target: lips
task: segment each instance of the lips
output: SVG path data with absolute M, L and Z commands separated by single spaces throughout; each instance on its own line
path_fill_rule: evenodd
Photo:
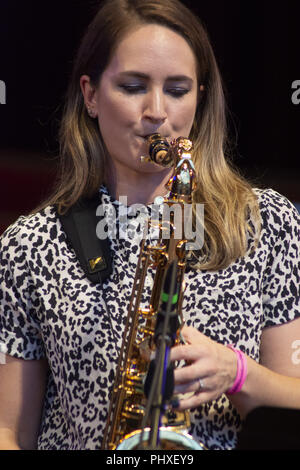
M 137 136 L 145 142 L 148 143 L 148 138 L 152 135 L 154 134 L 148 134 L 146 135 L 139 135 Z
M 155 132 L 151 133 L 143 135 L 139 135 L 139 137 L 143 138 L 146 142 L 149 138 L 149 137 L 153 135 L 158 133 L 159 132 Z M 170 136 L 165 136 L 162 134 L 160 134 L 163 139 L 168 139 L 169 137 Z
M 142 141 L 147 142 L 148 138 L 148 136 L 138 135 L 137 136 L 138 138 L 144 140 Z

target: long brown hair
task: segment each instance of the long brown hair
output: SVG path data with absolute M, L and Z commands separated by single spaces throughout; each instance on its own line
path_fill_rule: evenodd
M 84 35 L 76 57 L 66 99 L 60 130 L 60 154 L 61 162 L 58 181 L 53 194 L 44 205 L 56 204 L 60 212 L 65 211 L 80 198 L 92 196 L 104 181 L 105 160 L 109 158 L 96 119 L 92 119 L 87 113 L 80 87 L 80 76 L 89 75 L 92 85 L 97 86 L 104 70 L 108 64 L 116 46 L 128 31 L 138 25 L 153 23 L 162 25 L 172 29 L 185 38 L 194 52 L 198 66 L 198 84 L 204 85 L 204 91 L 199 102 L 190 136 L 194 144 L 194 160 L 199 183 L 194 194 L 194 202 L 205 203 L 205 241 L 199 268 L 214 270 L 223 268 L 239 257 L 245 255 L 248 225 L 246 220 L 250 212 L 258 219 L 258 205 L 251 187 L 231 166 L 224 155 L 227 133 L 225 103 L 222 81 L 211 45 L 206 31 L 198 18 L 178 0 L 109 0 L 104 2 Z

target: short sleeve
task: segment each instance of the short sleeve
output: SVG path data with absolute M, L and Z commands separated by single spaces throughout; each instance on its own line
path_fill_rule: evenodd
M 25 359 L 39 359 L 45 356 L 44 349 L 39 327 L 38 314 L 40 307 L 40 302 L 35 293 L 35 286 L 28 267 L 27 258 L 30 254 L 29 236 L 24 229 L 24 224 L 27 217 L 20 217 L 16 223 L 7 229 L 0 239 L 0 342 L 1 350 L 15 357 Z
M 282 324 L 300 317 L 300 270 L 299 266 L 300 256 L 300 218 L 298 212 L 291 202 L 281 195 L 271 189 L 264 192 L 264 199 L 262 205 L 262 237 L 263 241 L 268 247 L 268 257 L 263 278 L 263 291 L 264 327 Z

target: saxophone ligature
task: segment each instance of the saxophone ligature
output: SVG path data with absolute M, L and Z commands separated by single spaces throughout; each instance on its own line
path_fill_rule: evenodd
M 204 446 L 193 439 L 188 433 L 190 422 L 189 412 L 176 410 L 172 404 L 176 398 L 171 395 L 163 404 L 159 403 L 160 416 L 155 425 L 157 430 L 153 445 L 153 410 L 149 412 L 149 384 L 152 380 L 157 363 L 153 358 L 157 352 L 156 336 L 159 315 L 164 298 L 166 285 L 173 290 L 169 303 L 176 318 L 176 329 L 173 341 L 177 344 L 181 342 L 180 330 L 183 324 L 182 311 L 182 303 L 184 291 L 184 275 L 186 264 L 186 239 L 177 237 L 173 211 L 168 210 L 170 217 L 167 224 L 163 221 L 159 223 L 159 237 L 157 243 L 151 245 L 144 236 L 141 242 L 140 250 L 119 357 L 105 431 L 102 443 L 102 449 L 115 450 L 146 449 L 152 448 L 161 449 L 186 449 L 203 450 Z M 148 137 L 149 149 L 149 157 L 141 157 L 142 161 L 151 161 L 165 167 L 173 167 L 173 173 L 166 186 L 169 191 L 168 195 L 162 200 L 170 210 L 176 203 L 183 212 L 185 204 L 192 204 L 192 194 L 196 184 L 194 165 L 192 159 L 192 142 L 188 139 L 180 137 L 170 143 L 158 133 Z M 149 307 L 141 308 L 141 300 L 144 289 L 146 276 L 150 266 L 155 272 Z M 185 224 L 183 215 L 180 223 Z M 154 407 L 158 408 L 157 402 Z

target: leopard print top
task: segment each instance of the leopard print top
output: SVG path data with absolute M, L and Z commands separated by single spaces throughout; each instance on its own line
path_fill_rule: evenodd
M 111 389 L 138 256 L 138 244 L 134 235 L 140 222 L 139 215 L 129 217 L 132 237 L 112 238 L 110 242 L 113 256 L 113 274 L 101 285 L 92 284 L 85 276 L 73 250 L 69 245 L 54 208 L 48 207 L 38 213 L 18 219 L 3 235 L 1 240 L 0 297 L 0 350 L 18 358 L 29 360 L 48 357 L 49 373 L 42 420 L 38 441 L 38 449 L 99 449 L 108 411 L 109 395 Z M 256 190 L 261 209 L 262 227 L 259 245 L 255 251 L 251 250 L 251 238 L 247 255 L 219 272 L 200 272 L 190 269 L 185 273 L 186 289 L 183 305 L 183 312 L 186 322 L 217 342 L 233 344 L 255 360 L 259 361 L 260 338 L 263 328 L 288 322 L 300 316 L 299 291 L 299 215 L 290 202 L 273 190 Z M 210 449 L 231 449 L 235 447 L 237 433 L 241 425 L 240 415 L 224 394 L 218 399 L 191 411 L 192 426 L 190 433 Z M 104 187 L 100 193 L 106 213 L 112 208 L 120 212 L 121 204 L 110 197 Z M 151 270 L 146 279 L 145 302 L 149 299 L 153 278 Z

